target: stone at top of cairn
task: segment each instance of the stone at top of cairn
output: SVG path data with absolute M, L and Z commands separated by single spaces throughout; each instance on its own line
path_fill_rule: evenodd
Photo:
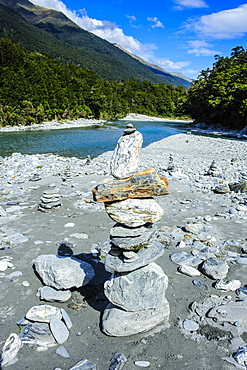
M 139 162 L 140 152 L 143 140 L 142 134 L 135 129 L 132 124 L 127 124 L 126 128 L 123 134 L 118 141 L 115 149 L 112 156 L 110 164 L 110 170 L 111 174 L 114 178 L 121 179 L 127 178 L 131 176 L 136 172 Z

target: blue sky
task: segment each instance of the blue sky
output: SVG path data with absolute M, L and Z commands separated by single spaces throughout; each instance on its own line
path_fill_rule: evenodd
M 230 55 L 231 49 L 237 46 L 247 47 L 247 3 L 239 0 L 157 0 L 150 1 L 146 0 L 63 0 L 31 0 L 34 4 L 61 11 L 81 27 L 113 43 L 117 43 L 129 51 L 140 56 L 150 62 L 158 65 L 170 72 L 181 72 L 191 78 L 196 78 L 200 71 L 207 68 L 211 68 L 215 60 L 214 55 L 218 54 L 224 56 Z

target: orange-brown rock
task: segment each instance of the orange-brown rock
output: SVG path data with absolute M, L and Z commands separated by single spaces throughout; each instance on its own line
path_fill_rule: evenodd
M 96 187 L 92 189 L 94 200 L 100 202 L 107 202 L 118 201 L 127 199 L 132 198 L 148 198 L 154 196 L 164 195 L 169 194 L 168 185 L 168 181 L 165 177 L 161 177 L 153 168 L 150 168 L 134 175 L 126 179 L 119 180 L 111 179 L 106 179 L 99 183 Z

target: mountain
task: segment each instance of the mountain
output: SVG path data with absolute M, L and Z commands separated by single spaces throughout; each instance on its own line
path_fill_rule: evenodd
M 139 56 L 131 53 L 116 43 L 115 46 L 119 48 L 140 62 L 145 65 L 155 74 L 159 76 L 165 80 L 166 81 L 165 83 L 171 84 L 179 86 L 185 86 L 183 87 L 188 88 L 191 86 L 192 80 L 181 73 L 171 73 L 166 71 L 161 67 L 159 66 L 148 62 Z
M 0 0 L 0 37 L 7 33 L 10 38 L 19 42 L 30 51 L 36 51 L 42 53 L 47 53 L 67 64 L 74 64 L 84 69 L 92 70 L 98 77 L 107 80 L 124 80 L 132 78 L 136 78 L 142 81 L 147 80 L 153 83 L 165 83 L 185 86 L 183 79 L 178 79 L 170 78 L 169 73 L 166 78 L 162 73 L 157 73 L 148 66 L 119 48 L 105 40 L 81 28 L 72 21 L 61 12 L 37 6 L 26 0 Z

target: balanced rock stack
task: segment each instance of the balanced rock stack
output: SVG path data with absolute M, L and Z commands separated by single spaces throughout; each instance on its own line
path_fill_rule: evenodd
M 107 213 L 116 223 L 110 231 L 110 240 L 111 248 L 106 257 L 105 264 L 106 271 L 113 273 L 105 285 L 105 294 L 110 302 L 102 315 L 102 328 L 105 334 L 112 336 L 126 336 L 149 330 L 169 318 L 169 304 L 164 294 L 168 285 L 168 279 L 162 269 L 154 261 L 164 253 L 164 247 L 152 237 L 156 229 L 155 223 L 162 218 L 163 210 L 152 196 L 164 195 L 169 193 L 167 179 L 158 175 L 153 168 L 137 173 L 136 172 L 138 165 L 141 146 L 143 141 L 142 134 L 129 124 L 118 142 L 112 157 L 110 167 L 112 178 L 104 180 L 92 190 L 96 201 L 105 203 L 105 209 Z
M 54 209 L 58 208 L 62 205 L 61 200 L 60 194 L 57 191 L 53 190 L 48 190 L 44 191 L 42 196 L 40 200 L 42 201 L 39 203 L 38 210 L 44 212 L 48 212 Z

